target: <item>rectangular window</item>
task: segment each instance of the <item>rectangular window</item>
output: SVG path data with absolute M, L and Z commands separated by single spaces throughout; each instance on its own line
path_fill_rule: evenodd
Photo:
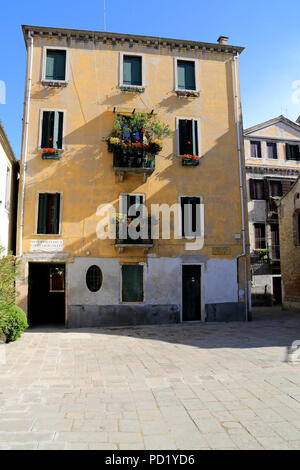
M 123 55 L 123 85 L 142 86 L 142 56 Z
M 195 155 L 199 156 L 198 131 L 198 121 L 194 119 L 178 119 L 178 131 L 179 151 L 179 155 Z
M 201 207 L 200 203 L 201 203 L 200 197 L 195 197 L 185 196 L 181 197 L 182 231 L 182 237 L 191 236 L 196 236 L 201 237 Z
M 144 298 L 143 278 L 144 266 L 142 265 L 122 265 L 122 302 L 143 302 Z
M 62 50 L 46 49 L 46 62 L 45 79 L 50 81 L 54 80 L 61 81 L 65 81 L 66 77 L 66 50 Z
M 37 234 L 59 234 L 60 208 L 61 197 L 59 193 L 39 193 L 38 220 L 38 225 Z
M 266 247 L 265 228 L 265 224 L 256 223 L 255 225 L 254 223 L 255 235 L 255 249 L 265 249 Z
M 251 157 L 254 158 L 261 158 L 262 154 L 261 153 L 261 142 L 259 141 L 251 141 L 250 143 L 251 153 Z
M 267 142 L 267 154 L 269 159 L 276 159 L 278 158 L 277 151 L 277 143 Z
M 42 122 L 41 148 L 45 148 L 62 149 L 63 133 L 63 121 L 64 113 L 59 111 L 43 111 Z
M 62 267 L 50 267 L 50 273 L 49 271 L 50 277 L 50 287 L 49 291 L 52 292 L 64 292 L 65 288 L 64 287 L 64 279 L 65 275 L 64 274 L 64 268 Z
M 193 61 L 177 60 L 177 84 L 178 90 L 196 90 L 195 67 L 195 62 Z
M 286 158 L 287 160 L 298 161 L 300 160 L 300 156 L 299 147 L 298 145 L 286 144 Z
M 262 180 L 249 179 L 250 195 L 250 199 L 255 200 L 263 200 L 265 199 L 264 194 L 264 181 Z
M 6 177 L 5 197 L 5 209 L 9 211 L 10 207 L 11 195 L 11 170 L 8 166 L 7 168 Z
M 282 197 L 283 193 L 282 192 L 282 185 L 281 181 L 270 181 L 270 196 L 273 197 Z

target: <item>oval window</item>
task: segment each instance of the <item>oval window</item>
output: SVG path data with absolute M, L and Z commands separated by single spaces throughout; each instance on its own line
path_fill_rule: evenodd
M 102 273 L 99 267 L 95 265 L 94 265 L 90 267 L 89 268 L 86 274 L 86 282 L 88 289 L 92 292 L 96 292 L 101 289 L 102 281 Z

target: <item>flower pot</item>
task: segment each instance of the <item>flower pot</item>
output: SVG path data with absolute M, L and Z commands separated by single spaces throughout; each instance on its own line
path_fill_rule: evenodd
M 42 159 L 56 159 L 56 160 L 60 159 L 60 156 L 59 151 L 55 151 L 51 152 L 42 152 Z
M 198 166 L 200 162 L 199 159 L 183 158 L 182 162 L 182 166 Z

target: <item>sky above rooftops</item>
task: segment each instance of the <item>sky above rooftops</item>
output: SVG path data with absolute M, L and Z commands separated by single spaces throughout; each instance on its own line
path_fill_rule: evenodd
M 295 121 L 300 113 L 300 65 L 299 28 L 300 0 L 290 0 L 286 2 L 279 0 L 268 1 L 254 0 L 243 2 L 235 0 L 217 0 L 210 2 L 199 0 L 190 0 L 186 3 L 178 0 L 152 0 L 151 2 L 111 0 L 106 0 L 106 17 L 107 31 L 155 36 L 160 36 L 215 43 L 220 35 L 229 36 L 229 44 L 247 47 L 240 57 L 240 72 L 244 127 L 249 127 L 282 114 Z M 13 2 L 7 2 L 1 12 L 0 27 L 0 80 L 6 84 L 6 99 L 3 105 L 0 93 L 0 118 L 18 159 L 20 155 L 26 60 L 26 52 L 21 28 L 22 24 L 96 30 L 104 30 L 103 0 L 87 0 L 83 1 L 73 0 L 43 2 L 32 0 L 25 2 L 18 0 Z

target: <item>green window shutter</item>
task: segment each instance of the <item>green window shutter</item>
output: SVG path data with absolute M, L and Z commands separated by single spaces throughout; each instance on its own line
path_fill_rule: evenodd
M 58 149 L 62 149 L 63 137 L 63 123 L 64 113 L 62 112 L 57 113 L 59 114 L 58 132 L 57 147 Z
M 54 78 L 54 71 L 55 63 L 54 65 L 55 60 L 53 54 L 50 53 L 53 51 L 47 50 L 46 65 L 46 74 L 45 78 L 48 80 L 53 80 Z
M 66 57 L 66 51 L 62 50 L 55 50 L 47 49 L 46 66 L 46 80 L 65 80 Z
M 128 56 L 124 55 L 123 58 L 123 84 L 126 85 L 130 85 L 141 86 L 142 84 L 142 58 L 137 56 Z
M 191 120 L 180 119 L 179 122 L 179 151 L 180 155 L 191 154 L 193 154 L 193 121 Z
M 37 233 L 42 234 L 46 234 L 47 232 L 47 218 L 48 198 L 48 194 L 39 194 L 38 218 L 38 226 Z
M 196 90 L 195 73 L 195 62 L 191 61 L 184 61 L 178 60 L 177 65 L 178 89 L 189 90 Z
M 143 286 L 143 265 L 122 265 L 122 302 L 142 302 L 144 297 Z
M 53 131 L 53 148 L 56 149 L 58 148 L 57 143 L 58 145 L 58 138 L 59 120 L 59 112 L 55 111 L 54 114 Z
M 53 214 L 53 222 L 54 232 L 55 234 L 59 234 L 59 230 L 60 214 L 60 195 L 61 194 L 57 193 L 54 195 L 53 202 L 54 207 Z
M 54 112 L 45 111 L 43 112 L 42 129 L 42 138 L 41 147 L 44 148 L 52 148 L 53 146 L 53 132 L 54 116 Z

